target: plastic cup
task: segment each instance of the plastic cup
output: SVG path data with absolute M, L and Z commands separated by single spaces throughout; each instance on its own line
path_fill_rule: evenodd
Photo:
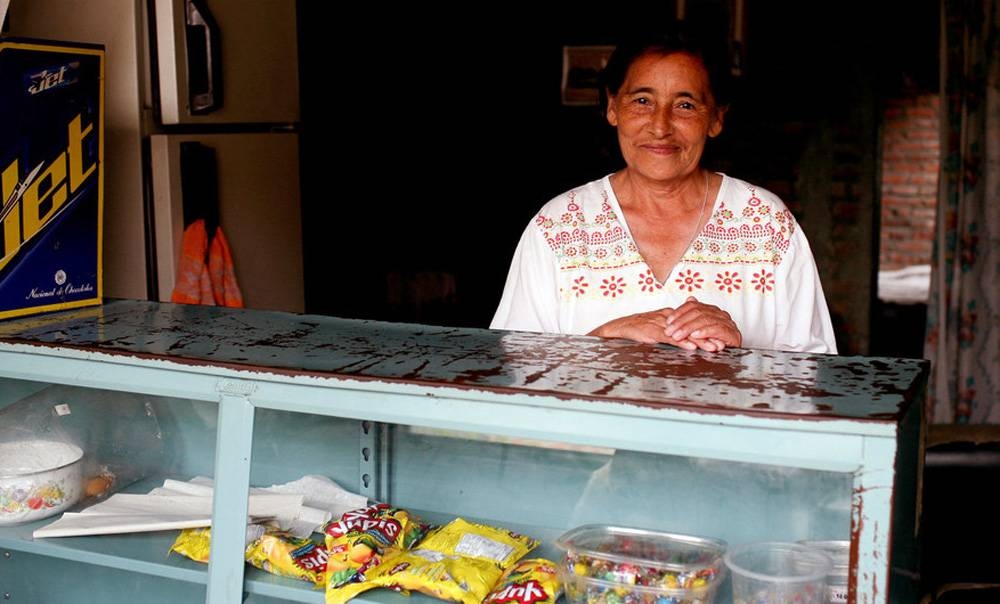
M 827 604 L 846 604 L 848 600 L 849 564 L 850 542 L 846 540 L 808 540 L 799 542 L 800 544 L 819 549 L 830 555 L 833 563 L 832 570 L 826 577 L 827 589 L 827 595 L 826 600 Z
M 730 571 L 734 604 L 824 604 L 826 600 L 826 577 L 831 572 L 833 564 L 831 557 L 821 550 L 800 544 L 787 542 L 754 542 L 733 547 L 725 554 L 724 561 Z

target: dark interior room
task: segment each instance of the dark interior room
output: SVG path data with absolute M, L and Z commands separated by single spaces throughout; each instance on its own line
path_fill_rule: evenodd
M 366 42 L 351 46 L 329 31 L 326 5 L 302 1 L 300 8 L 302 60 L 303 175 L 306 257 L 306 303 L 308 312 L 363 318 L 460 326 L 486 326 L 496 308 L 511 254 L 525 224 L 541 204 L 561 192 L 620 168 L 611 132 L 597 106 L 564 106 L 560 90 L 563 46 L 609 46 L 633 27 L 676 18 L 677 3 L 587 11 L 565 7 L 564 18 L 545 18 L 528 8 L 500 5 L 444 15 L 426 7 L 398 10 L 390 21 L 372 13 L 343 23 Z M 796 215 L 811 241 L 834 319 L 841 353 L 922 358 L 926 304 L 885 301 L 878 297 L 883 139 L 893 105 L 938 94 L 938 2 L 932 1 L 806 3 L 785 0 L 749 4 L 741 26 L 744 39 L 738 93 L 721 135 L 706 151 L 716 169 L 759 184 L 779 194 Z M 923 505 L 924 578 L 928 590 L 956 582 L 997 582 L 1000 572 L 979 556 L 960 554 L 982 535 L 997 537 L 996 500 L 982 486 L 999 477 L 995 445 L 960 443 L 930 448 Z M 729 1 L 686 2 L 685 18 L 731 41 L 734 25 Z M 967 591 L 940 601 L 992 601 L 996 592 Z
M 467 326 L 487 326 L 496 306 L 514 245 L 534 211 L 552 196 L 620 168 L 611 132 L 597 106 L 564 106 L 560 92 L 563 46 L 612 45 L 632 27 L 675 18 L 676 3 L 666 2 L 637 16 L 634 11 L 565 12 L 573 18 L 544 18 L 511 6 L 460 15 L 407 14 L 405 8 L 391 20 L 358 18 L 343 26 L 365 31 L 364 44 L 350 46 L 331 35 L 326 5 L 300 2 L 303 161 L 302 172 L 307 312 L 355 317 Z M 874 293 L 878 261 L 879 139 L 881 116 L 887 100 L 937 90 L 937 7 L 935 2 L 839 3 L 822 7 L 782 1 L 752 5 L 738 28 L 743 33 L 739 86 L 722 134 L 706 150 L 714 168 L 773 190 L 791 207 L 811 241 L 844 353 L 920 356 L 919 343 L 884 345 L 886 321 L 869 321 L 882 310 Z M 734 29 L 729 1 L 687 2 L 684 19 L 727 41 Z M 921 322 L 918 313 L 896 309 L 895 321 Z M 897 27 L 898 14 L 904 9 L 912 26 Z M 907 325 L 898 330 L 909 334 L 921 328 Z

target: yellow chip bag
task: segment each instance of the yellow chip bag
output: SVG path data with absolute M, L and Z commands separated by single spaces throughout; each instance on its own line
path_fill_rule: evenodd
M 201 528 L 183 529 L 175 540 L 170 550 L 178 553 L 198 562 L 208 563 L 210 552 L 210 527 Z
M 266 533 L 247 547 L 245 555 L 246 561 L 255 567 L 270 573 L 286 577 L 307 580 L 318 586 L 324 586 L 327 560 L 327 553 L 325 545 L 317 543 L 307 538 L 299 538 L 281 531 L 275 531 Z
M 211 531 L 210 527 L 182 529 L 169 550 L 176 552 L 198 562 L 208 563 L 210 554 Z M 247 547 L 266 532 L 265 526 L 258 524 L 247 525 L 245 540 Z
M 539 541 L 502 528 L 472 523 L 459 518 L 429 533 L 413 550 L 396 552 L 384 556 L 380 563 L 361 572 L 355 582 L 339 587 L 328 585 L 325 604 L 340 604 L 369 589 L 380 587 L 419 591 L 437 598 L 469 604 L 480 604 L 489 594 L 505 571 L 535 547 Z
M 562 586 L 557 575 L 556 565 L 553 561 L 542 558 L 535 558 L 521 561 L 507 570 L 489 595 L 484 599 L 483 604 L 554 604 L 562 593 Z
M 420 549 L 441 552 L 447 555 L 486 561 L 493 564 L 502 570 L 508 568 L 537 546 L 539 541 L 530 537 L 518 534 L 508 529 L 470 522 L 461 518 L 457 518 L 430 533 L 419 545 Z

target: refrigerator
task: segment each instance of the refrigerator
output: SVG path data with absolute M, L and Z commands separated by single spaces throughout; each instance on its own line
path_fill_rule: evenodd
M 198 218 L 206 220 L 211 236 L 221 231 L 229 245 L 234 272 L 246 307 L 301 312 L 305 307 L 300 176 L 300 109 L 296 1 L 286 0 L 10 0 L 7 30 L 12 35 L 103 44 L 106 50 L 106 112 L 104 251 L 104 296 L 169 301 L 177 279 L 185 230 Z

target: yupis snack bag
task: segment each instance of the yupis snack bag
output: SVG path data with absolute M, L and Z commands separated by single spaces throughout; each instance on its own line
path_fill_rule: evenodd
M 558 578 L 556 565 L 553 561 L 543 558 L 523 559 L 507 570 L 489 595 L 483 600 L 483 604 L 554 604 L 562 593 L 562 585 Z
M 327 560 L 327 551 L 324 544 L 317 543 L 308 538 L 300 538 L 282 531 L 268 531 L 246 548 L 246 561 L 255 567 L 270 573 L 285 577 L 300 579 L 312 582 L 318 587 L 325 585 L 325 575 Z
M 322 529 L 327 553 L 327 585 L 336 587 L 352 581 L 357 573 L 378 563 L 384 555 L 396 550 L 409 548 L 427 533 L 429 526 L 405 510 L 384 504 L 376 504 L 344 513 L 340 520 L 328 522 Z
M 326 604 L 342 604 L 360 593 L 376 587 L 389 587 L 403 591 L 416 590 L 437 598 L 469 604 L 480 604 L 489 593 L 506 570 L 539 544 L 537 540 L 505 529 L 474 523 L 458 518 L 443 526 L 432 531 L 412 550 L 395 552 L 384 556 L 380 563 L 359 573 L 356 582 L 339 587 L 327 586 Z

